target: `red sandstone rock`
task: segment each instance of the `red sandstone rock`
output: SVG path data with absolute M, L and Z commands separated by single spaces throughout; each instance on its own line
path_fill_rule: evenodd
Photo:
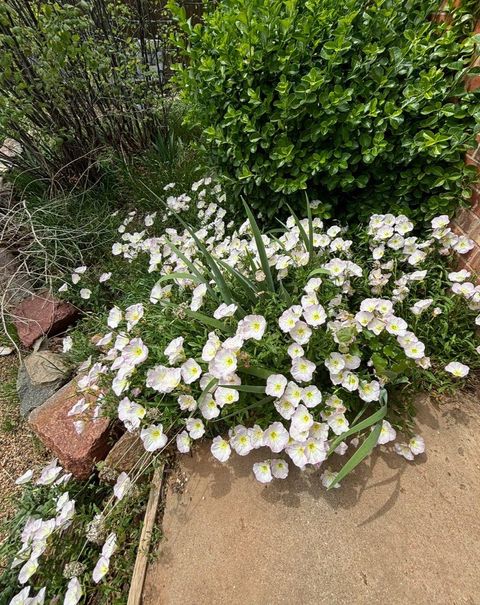
M 75 477 L 81 480 L 88 478 L 96 461 L 104 459 L 109 449 L 109 418 L 100 418 L 96 420 L 87 420 L 85 428 L 81 434 L 77 434 L 74 425 L 74 420 L 79 420 L 79 416 L 67 416 L 72 407 L 81 397 L 85 397 L 86 401 L 95 401 L 92 395 L 77 394 L 77 384 L 78 378 L 75 378 L 40 406 L 31 412 L 29 419 L 29 424 L 45 446 L 55 454 L 64 468 L 68 471 L 73 473 Z
M 53 335 L 63 331 L 74 321 L 78 314 L 78 310 L 74 306 L 67 302 L 56 299 L 47 290 L 28 298 L 21 302 L 15 309 L 12 314 L 14 323 L 21 341 L 24 346 L 29 347 L 40 337 L 49 334 Z

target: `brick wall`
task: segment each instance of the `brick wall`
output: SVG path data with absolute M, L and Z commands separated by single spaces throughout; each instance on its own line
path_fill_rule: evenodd
M 478 144 L 477 148 L 472 150 L 466 155 L 466 163 L 476 166 L 479 172 L 479 180 L 478 185 L 474 188 L 472 198 L 472 205 L 468 208 L 462 208 L 457 214 L 453 221 L 453 228 L 455 232 L 466 235 L 475 242 L 475 246 L 468 254 L 461 257 L 460 263 L 468 269 L 480 275 L 480 135 L 477 140 Z M 466 83 L 467 90 L 471 91 L 480 88 L 480 76 L 472 76 Z M 480 33 L 480 19 L 475 26 L 475 33 Z M 480 66 L 480 56 L 475 59 L 474 66 Z

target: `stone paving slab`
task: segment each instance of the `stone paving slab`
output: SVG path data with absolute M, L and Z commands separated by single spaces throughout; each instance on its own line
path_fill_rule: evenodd
M 421 405 L 419 424 L 427 445 L 427 453 L 411 464 L 391 453 L 376 453 L 344 481 L 341 488 L 327 492 L 321 485 L 318 473 L 291 471 L 289 479 L 263 486 L 255 481 L 251 473 L 252 457 L 232 457 L 226 466 L 212 461 L 207 445 L 202 445 L 192 457 L 181 457 L 180 473 L 188 479 L 182 494 L 171 488 L 178 482 L 170 481 L 163 523 L 164 539 L 158 546 L 158 559 L 149 567 L 144 590 L 143 605 L 407 605 L 480 605 L 480 402 L 464 396 L 457 401 L 437 407 L 427 401 Z M 257 459 L 267 458 L 262 451 Z

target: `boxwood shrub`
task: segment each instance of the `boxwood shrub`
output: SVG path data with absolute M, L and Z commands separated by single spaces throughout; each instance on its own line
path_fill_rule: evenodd
M 475 130 L 479 123 L 479 96 L 465 91 L 465 78 L 478 36 L 473 36 L 472 2 L 467 2 L 442 24 L 432 17 L 439 4 L 438 0 L 366 0 L 224 0 L 206 14 L 202 24 L 191 24 L 180 7 L 171 4 L 186 34 L 180 42 L 186 62 L 178 71 L 178 83 L 191 107 L 189 120 L 202 127 L 210 158 L 229 182 L 247 196 L 251 204 L 270 217 L 286 202 L 295 203 L 307 187 L 335 213 L 367 216 L 374 211 L 404 212 L 418 220 L 451 211 L 469 195 L 469 184 L 475 173 L 463 163 L 465 151 L 473 145 Z

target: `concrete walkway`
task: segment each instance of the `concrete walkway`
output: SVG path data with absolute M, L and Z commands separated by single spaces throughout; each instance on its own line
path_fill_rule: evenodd
M 480 402 L 464 396 L 437 407 L 426 400 L 419 404 L 418 423 L 427 445 L 427 453 L 411 464 L 394 454 L 376 453 L 345 480 L 341 488 L 327 492 L 321 485 L 318 473 L 291 471 L 288 479 L 263 486 L 255 481 L 251 472 L 253 456 L 242 458 L 234 455 L 226 466 L 213 462 L 206 446 L 202 446 L 193 457 L 183 457 L 176 477 L 172 477 L 168 491 L 163 526 L 165 538 L 159 545 L 158 557 L 147 573 L 143 605 L 445 605 L 480 605 Z M 177 487 L 186 479 L 182 494 Z M 262 451 L 256 459 L 268 457 Z

